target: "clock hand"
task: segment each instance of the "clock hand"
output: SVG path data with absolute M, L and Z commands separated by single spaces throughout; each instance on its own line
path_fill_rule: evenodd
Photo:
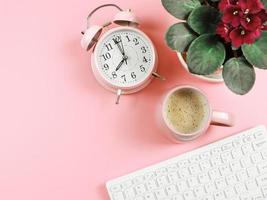
M 116 39 L 113 39 L 114 43 L 118 46 L 118 48 L 123 56 L 124 56 L 124 53 L 119 43 Z
M 119 36 L 120 38 L 121 45 L 122 49 L 122 53 L 125 59 L 125 62 L 127 66 L 127 60 L 128 58 L 125 54 L 124 46 L 122 40 L 121 36 Z
M 120 51 L 127 65 L 127 60 L 128 58 L 125 54 L 124 49 L 120 46 L 119 42 L 120 43 L 119 41 L 114 38 L 113 40 L 114 42 L 118 47 L 118 48 Z M 121 38 L 119 35 L 120 39 L 121 41 Z
M 123 59 L 118 65 L 115 70 L 116 71 L 118 71 L 121 67 L 123 63 L 125 60 L 125 58 L 123 58 Z

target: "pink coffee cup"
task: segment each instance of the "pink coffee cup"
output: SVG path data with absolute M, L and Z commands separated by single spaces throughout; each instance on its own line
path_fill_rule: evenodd
M 192 140 L 197 138 L 206 132 L 210 125 L 224 126 L 228 126 L 229 127 L 234 125 L 234 118 L 232 114 L 224 112 L 216 111 L 212 109 L 207 97 L 204 92 L 197 88 L 192 86 L 186 85 L 181 85 L 183 86 L 178 86 L 170 90 L 164 98 L 161 110 L 161 114 L 164 128 L 164 133 L 168 133 L 169 139 L 170 138 L 176 142 L 183 142 Z M 170 121 L 167 117 L 167 102 L 171 95 L 180 90 L 190 90 L 197 93 L 197 95 L 201 95 L 202 99 L 207 102 L 205 102 L 205 107 L 206 111 L 204 117 L 203 116 L 203 121 L 200 126 L 196 131 L 188 133 L 185 133 L 177 131 L 171 123 L 170 125 Z

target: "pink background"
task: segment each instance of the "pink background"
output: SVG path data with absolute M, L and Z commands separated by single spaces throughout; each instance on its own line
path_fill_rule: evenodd
M 254 89 L 247 95 L 241 97 L 233 94 L 222 84 L 212 84 L 201 81 L 191 76 L 182 68 L 177 60 L 175 53 L 168 49 L 163 39 L 166 28 L 177 21 L 162 8 L 160 0 L 133 0 L 129 1 L 121 0 L 113 0 L 113 3 L 118 3 L 121 7 L 133 9 L 139 18 L 143 29 L 154 41 L 159 53 L 159 72 L 168 78 L 166 82 L 154 81 L 145 90 L 134 95 L 122 97 L 120 106 L 114 105 L 115 96 L 99 86 L 92 75 L 89 62 L 90 53 L 83 51 L 80 46 L 80 31 L 85 27 L 85 19 L 89 11 L 101 4 L 111 2 L 102 0 L 67 0 L 47 1 L 25 0 L 0 0 L 0 90 L 1 94 L 0 107 L 0 199 L 7 200 L 71 200 L 75 199 L 84 200 L 108 200 L 104 184 L 107 180 L 171 157 L 232 134 L 238 131 L 260 124 L 267 124 L 267 100 L 266 85 L 267 71 L 257 70 L 257 79 Z M 232 128 L 211 127 L 206 135 L 199 139 L 187 144 L 179 145 L 169 142 L 157 127 L 155 116 L 156 108 L 159 104 L 163 93 L 177 84 L 191 84 L 197 86 L 206 92 L 214 108 L 221 110 L 230 111 L 236 115 L 236 126 Z M 115 10 L 110 9 L 99 21 L 103 22 L 113 15 Z

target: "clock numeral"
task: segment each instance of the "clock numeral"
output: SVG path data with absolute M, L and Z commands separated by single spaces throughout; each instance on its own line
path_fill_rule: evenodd
M 109 70 L 109 65 L 108 64 L 104 64 L 103 66 L 105 70 Z
M 105 45 L 107 49 L 107 51 L 109 51 L 113 49 L 112 45 L 110 44 L 112 43 L 107 43 L 109 44 L 105 44 Z
M 146 70 L 144 66 L 142 64 L 140 67 L 141 72 L 146 72 Z
M 117 76 L 116 72 L 112 72 L 112 76 L 114 79 L 118 77 Z
M 136 45 L 140 44 L 139 43 L 138 39 L 136 38 L 134 38 L 133 41 L 135 44 Z
M 131 41 L 128 35 L 126 35 L 126 37 L 129 43 Z
M 142 53 L 146 53 L 147 51 L 145 47 L 143 47 L 145 46 L 141 47 Z
M 119 36 L 115 36 L 113 39 L 114 43 L 116 44 L 121 42 L 121 37 Z
M 121 77 L 126 83 L 126 75 L 122 75 Z
M 105 54 L 101 55 L 105 61 L 111 58 L 111 54 L 108 52 Z
M 133 71 L 131 74 L 131 77 L 134 79 L 136 79 L 136 75 Z
M 147 63 L 148 61 L 146 57 L 144 55 L 143 60 L 143 62 Z

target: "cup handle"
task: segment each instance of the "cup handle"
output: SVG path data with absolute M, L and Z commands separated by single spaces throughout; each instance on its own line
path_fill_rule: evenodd
M 211 124 L 213 125 L 222 126 L 226 126 L 230 127 L 234 126 L 234 116 L 230 113 L 215 111 L 212 112 Z

